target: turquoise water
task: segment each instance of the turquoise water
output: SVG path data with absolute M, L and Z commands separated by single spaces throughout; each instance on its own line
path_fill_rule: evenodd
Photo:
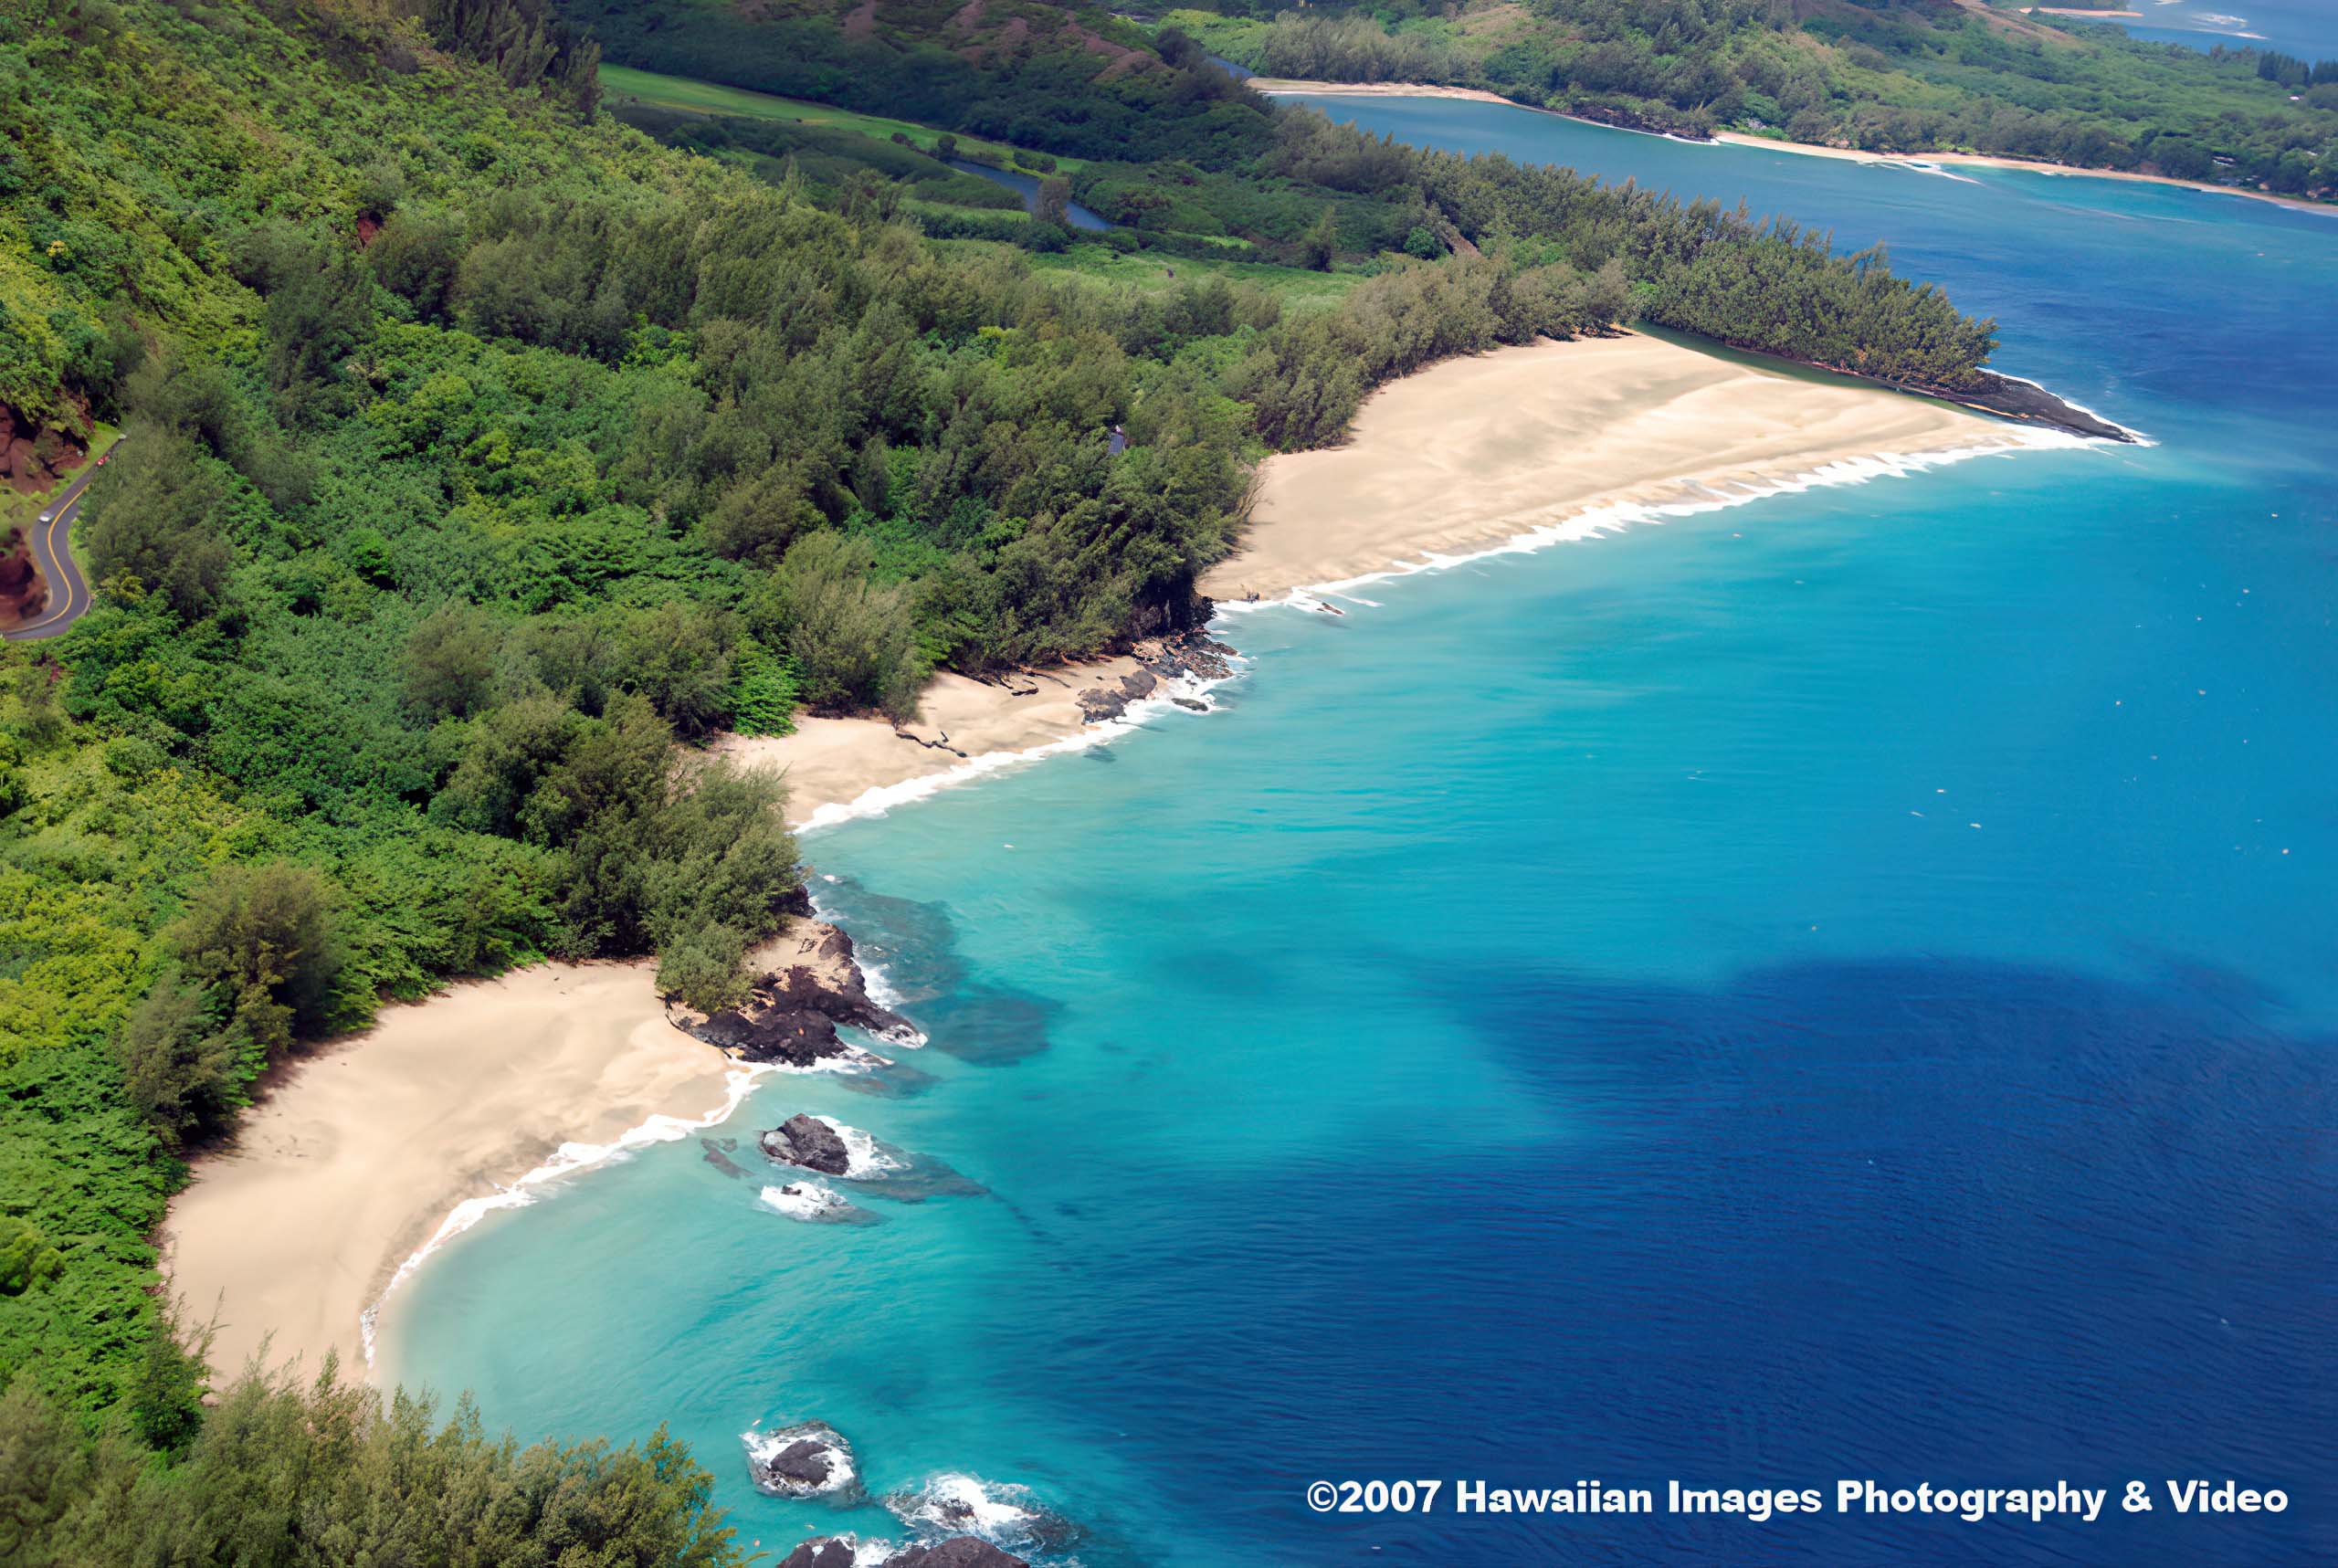
M 932 1042 L 893 1075 L 774 1079 L 724 1132 L 744 1139 L 800 1109 L 837 1118 L 925 1163 L 857 1195 L 873 1225 L 803 1224 L 759 1204 L 774 1175 L 747 1144 L 728 1175 L 692 1142 L 657 1147 L 482 1225 L 420 1273 L 384 1330 L 397 1375 L 475 1393 L 488 1418 L 527 1436 L 675 1428 L 712 1468 L 743 1534 L 779 1551 L 815 1530 L 906 1535 L 883 1509 L 767 1500 L 749 1487 L 739 1437 L 753 1424 L 832 1423 L 878 1496 L 957 1473 L 1028 1492 L 1083 1532 L 1040 1560 L 1118 1564 L 1644 1563 L 2312 1563 L 2338 1556 L 2332 1420 L 2338 1199 L 2330 1058 L 2338 1037 L 2338 452 L 2337 227 L 2313 215 L 2181 191 L 1989 171 L 1971 180 L 1638 138 L 1489 105 L 1350 101 L 1366 125 L 1789 210 L 1895 257 L 2003 322 L 2002 362 L 2156 437 L 2157 447 L 2031 453 L 1792 497 L 1373 586 L 1340 617 L 1268 608 L 1227 622 L 1250 662 L 1218 708 L 807 838 L 825 901 L 877 956 Z M 1313 1479 L 1478 1479 L 1497 1486 L 1817 1487 L 1855 1477 L 1912 1485 L 2110 1488 L 2098 1522 L 1871 1517 L 1317 1515 L 1302 1497 Z M 2199 1475 L 2290 1492 L 2281 1516 L 2183 1518 L 2119 1509 L 2123 1481 Z

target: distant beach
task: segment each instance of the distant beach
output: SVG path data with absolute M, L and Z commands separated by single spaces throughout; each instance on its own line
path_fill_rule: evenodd
M 2131 171 L 2093 168 L 1968 153 L 1886 153 L 1812 144 L 1730 132 L 1717 132 L 1713 140 L 1720 143 L 1863 163 L 1918 166 L 1930 164 L 2001 168 L 2068 177 L 2085 177 L 2169 186 L 2210 194 L 2232 195 L 2326 215 L 2338 213 L 2333 205 L 2259 190 Z
M 1349 83 L 1254 76 L 1245 79 L 1245 85 L 1268 96 L 1317 95 L 1431 97 L 1510 104 L 1515 107 L 1533 108 L 1489 90 L 1433 84 L 1393 82 Z
M 2086 167 L 1959 152 L 1898 153 L 1835 147 L 1734 132 L 1718 132 L 1711 142 L 1870 163 L 1955 164 L 2023 170 L 2048 174 L 2093 177 L 2165 185 L 2264 201 L 2298 209 L 2331 213 L 2338 207 L 2270 192 L 2135 172 Z M 1384 82 L 1357 83 L 1253 77 L 1245 84 L 1269 96 L 1334 96 L 1437 98 L 1493 102 L 1613 130 L 1635 130 L 1508 99 L 1489 90 L 1428 84 Z M 1669 136 L 1671 141 L 1694 142 L 1694 137 Z

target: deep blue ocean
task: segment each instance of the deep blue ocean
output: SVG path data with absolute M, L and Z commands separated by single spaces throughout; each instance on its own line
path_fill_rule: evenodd
M 675 1429 L 713 1469 L 743 1536 L 778 1552 L 814 1531 L 905 1536 L 884 1509 L 774 1500 L 750 1488 L 741 1434 L 818 1418 L 844 1432 L 875 1497 L 958 1474 L 1071 1521 L 1080 1538 L 1039 1560 L 1103 1568 L 1330 1563 L 2316 1564 L 2338 1556 L 2338 218 L 2177 189 L 1986 169 L 1955 176 L 1647 138 L 1475 102 L 1341 100 L 1338 113 L 1407 141 L 1510 153 L 1796 215 L 1999 319 L 1998 363 L 2153 436 L 2157 446 L 2026 453 L 1790 497 L 1373 586 L 1340 617 L 1271 607 L 1225 623 L 1249 662 L 1218 707 L 807 837 L 822 889 L 932 1037 L 893 1075 L 774 1079 L 731 1125 L 738 1177 L 690 1141 L 656 1147 L 481 1226 L 425 1268 L 388 1317 L 384 1353 L 405 1380 L 473 1391 L 488 1420 L 526 1437 Z M 1891 1487 L 2107 1488 L 2103 1517 L 1456 1515 L 1454 1482 L 1533 1486 L 1817 1488 L 1863 1477 Z M 764 1206 L 753 1133 L 801 1109 L 868 1131 L 910 1166 L 853 1194 L 874 1224 L 805 1224 Z M 1447 1484 L 1432 1516 L 1315 1514 L 1308 1482 L 1437 1478 Z M 2162 1482 L 2197 1477 L 2287 1491 L 2280 1515 L 2177 1516 Z

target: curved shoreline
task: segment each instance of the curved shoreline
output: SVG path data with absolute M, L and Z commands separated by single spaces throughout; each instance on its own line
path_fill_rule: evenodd
M 1200 588 L 1226 607 L 1307 597 L 1490 554 L 1515 552 L 1824 485 L 1855 482 L 2001 451 L 2086 446 L 2079 436 L 2007 422 L 1869 383 L 1816 378 L 1635 332 L 1614 338 L 1546 342 L 1444 362 L 1375 392 L 1360 409 L 1346 445 L 1273 458 L 1261 478 L 1259 506 L 1242 552 L 1205 574 Z
M 2149 184 L 2260 201 L 2297 210 L 2338 216 L 2338 204 L 2320 203 L 2270 192 L 2123 170 L 2091 168 L 1964 152 L 1883 153 L 1803 142 L 1733 131 L 1716 132 L 1710 140 L 1617 124 L 1506 98 L 1490 90 L 1421 83 L 1350 83 L 1253 76 L 1246 84 L 1268 96 L 1425 97 L 1492 102 L 1602 129 L 1651 136 L 1692 146 L 1731 145 L 1867 163 L 1893 164 L 1922 169 L 1946 164 L 1990 167 L 2069 177 L 2089 177 Z
M 377 1373 L 377 1331 L 381 1316 L 392 1295 L 435 1253 L 497 1210 L 527 1206 L 536 1200 L 535 1189 L 584 1172 L 643 1147 L 680 1139 L 727 1121 L 745 1101 L 758 1081 L 779 1068 L 763 1064 L 746 1064 L 730 1068 L 723 1076 L 723 1102 L 699 1117 L 658 1110 L 604 1143 L 563 1142 L 548 1159 L 488 1194 L 463 1199 L 449 1210 L 427 1240 L 402 1260 L 358 1317 L 364 1367 L 370 1379 Z
M 369 1366 L 381 1305 L 436 1252 L 496 1209 L 525 1205 L 563 1179 L 644 1146 L 720 1124 L 738 1110 L 761 1075 L 685 1033 L 657 1000 L 647 963 L 542 964 L 387 1011 L 374 1031 L 321 1048 L 269 1089 L 230 1148 L 205 1157 L 165 1222 L 171 1289 L 194 1297 L 198 1320 L 216 1293 L 252 1326 L 226 1325 L 213 1362 L 232 1371 L 272 1330 L 271 1361 L 339 1352 L 345 1366 Z M 1639 334 L 1509 349 L 1436 365 L 1374 395 L 1345 447 L 1273 458 L 1244 550 L 1206 574 L 1203 587 L 1237 598 L 1225 575 L 1277 591 L 1219 605 L 1219 620 L 1270 602 L 1304 607 L 1364 583 L 1565 542 L 1795 491 L 1915 471 L 1968 457 L 2085 443 L 1865 384 L 1828 384 Z M 1181 707 L 1209 707 L 1205 693 L 1224 676 L 1171 675 L 1101 722 L 1089 722 L 1079 697 L 1121 688 L 1141 661 L 1130 656 L 989 683 L 945 676 L 916 726 L 869 719 L 813 720 L 789 738 L 725 741 L 724 751 L 791 770 L 790 816 L 810 830 L 876 814 L 990 774 L 1120 739 Z M 1438 509 L 1408 500 L 1404 483 L 1450 490 L 1406 445 L 1433 425 L 1429 437 L 1480 472 L 1480 513 L 1454 520 L 1470 496 L 1456 489 Z M 1350 479 L 1376 496 L 1385 530 L 1358 531 L 1316 471 L 1361 465 Z M 1278 499 L 1296 473 L 1318 501 L 1311 510 Z M 1553 479 L 1553 459 L 1568 470 L 1572 493 Z
M 535 964 L 490 980 L 459 983 L 422 1002 L 386 1008 L 373 1029 L 318 1047 L 275 1074 L 226 1145 L 197 1158 L 191 1184 L 173 1199 L 162 1233 L 169 1290 L 185 1300 L 193 1323 L 219 1316 L 212 1365 L 231 1373 L 254 1357 L 279 1366 L 298 1359 L 312 1373 L 329 1352 L 353 1371 L 365 1362 L 369 1312 L 410 1261 L 493 1209 L 526 1201 L 525 1189 L 649 1141 L 643 1130 L 697 1118 L 728 1098 L 732 1063 L 686 1034 L 665 1016 L 646 962 Z

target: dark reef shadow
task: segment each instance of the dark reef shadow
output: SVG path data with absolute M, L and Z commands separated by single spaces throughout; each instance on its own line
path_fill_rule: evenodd
M 879 971 L 890 1002 L 928 1037 L 928 1047 L 970 1062 L 999 1066 L 1025 1059 L 1048 1048 L 1048 1029 L 1060 1003 L 1012 986 L 970 983 L 952 916 L 943 905 L 873 893 L 852 879 L 841 877 L 815 889 L 821 906 L 849 930 L 864 965 Z M 865 1092 L 886 1094 L 915 1091 L 918 1086 L 899 1068 L 870 1079 L 900 1078 L 907 1089 L 870 1082 Z

